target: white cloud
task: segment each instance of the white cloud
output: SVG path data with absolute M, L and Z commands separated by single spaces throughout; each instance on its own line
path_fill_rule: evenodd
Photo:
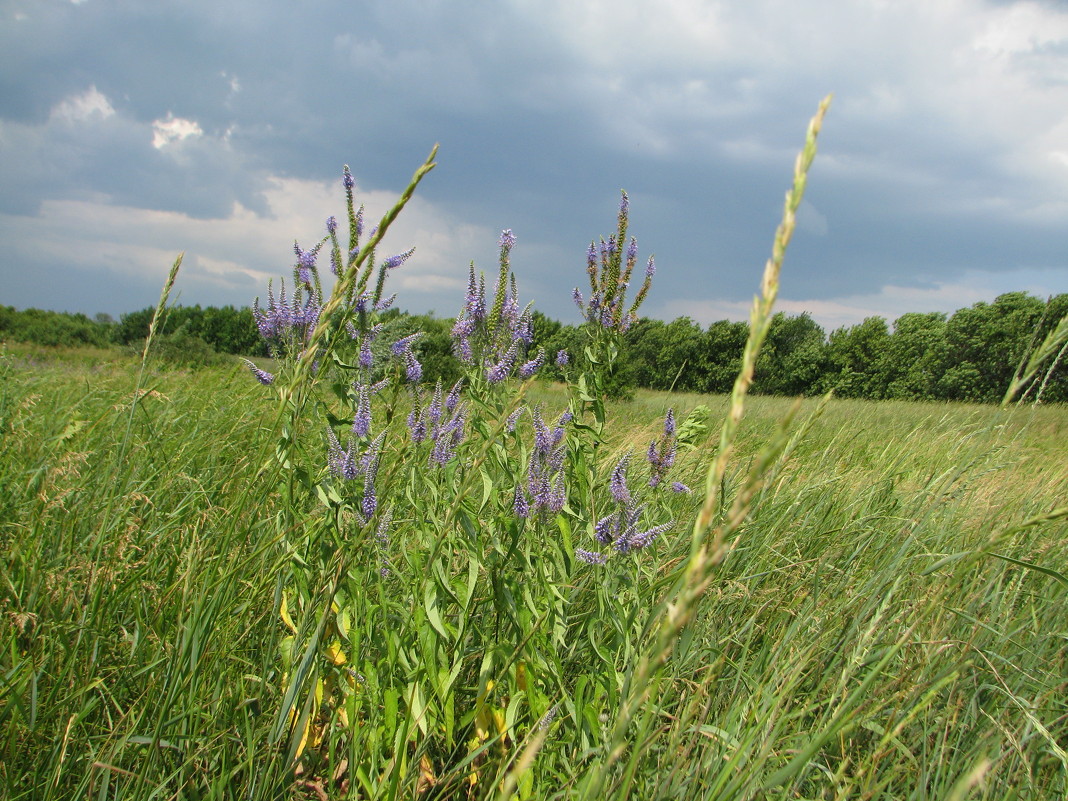
M 175 117 L 169 112 L 166 118 L 152 121 L 153 137 L 152 143 L 155 148 L 161 150 L 166 147 L 189 138 L 203 136 L 203 131 L 196 121 Z
M 156 211 L 109 204 L 106 200 L 46 200 L 36 216 L 0 214 L 0 235 L 16 260 L 61 264 L 98 275 L 100 282 L 122 286 L 125 279 L 152 277 L 161 284 L 177 252 L 187 253 L 178 285 L 193 302 L 250 304 L 256 294 L 265 295 L 268 279 L 292 275 L 294 238 L 308 249 L 325 233 L 325 219 L 332 214 L 342 220 L 341 233 L 347 232 L 341 183 L 270 177 L 265 192 L 269 215 L 258 215 L 237 203 L 228 217 L 206 220 L 171 211 Z M 378 255 L 383 258 L 416 245 L 415 255 L 391 276 L 390 291 L 402 291 L 400 306 L 413 294 L 416 307 L 424 308 L 439 296 L 438 311 L 446 315 L 461 304 L 472 251 L 496 240 L 492 232 L 465 223 L 434 205 L 415 196 L 389 230 Z M 383 191 L 362 193 L 357 188 L 356 197 L 366 205 L 365 239 L 370 229 L 396 201 L 398 195 Z M 320 258 L 320 272 L 328 286 L 332 283 L 328 258 Z
M 100 120 L 112 117 L 116 113 L 107 97 L 96 89 L 96 85 L 91 85 L 86 91 L 80 94 L 69 96 L 53 107 L 50 116 L 50 120 L 78 123 L 96 119 Z

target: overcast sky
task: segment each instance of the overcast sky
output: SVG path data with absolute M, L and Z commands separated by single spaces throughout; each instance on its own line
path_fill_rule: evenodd
M 655 253 L 659 279 L 642 312 L 663 319 L 744 319 L 759 281 L 807 123 L 824 94 L 835 93 L 783 276 L 781 310 L 810 313 L 829 330 L 877 314 L 892 320 L 906 311 L 949 311 L 1017 289 L 1041 296 L 1068 291 L 1068 4 L 969 0 L 655 0 L 481 0 L 0 0 L 0 304 L 115 315 L 152 305 L 175 254 L 187 252 L 177 286 L 181 303 L 249 305 L 271 276 L 291 275 L 293 240 L 314 245 L 329 215 L 344 216 L 340 169 L 351 164 L 359 196 L 375 219 L 389 206 L 436 142 L 439 162 L 385 241 L 388 253 L 418 248 L 392 281 L 402 308 L 453 315 L 462 301 L 468 262 L 492 272 L 499 231 L 511 227 L 519 240 L 512 257 L 522 298 L 558 320 L 577 321 L 569 290 L 584 283 L 585 250 L 592 238 L 612 232 L 621 188 L 631 197 L 631 226 L 643 257 Z

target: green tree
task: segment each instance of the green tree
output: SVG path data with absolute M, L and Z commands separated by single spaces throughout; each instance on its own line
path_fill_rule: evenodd
M 890 335 L 887 323 L 882 317 L 869 317 L 857 325 L 836 329 L 829 337 L 826 354 L 826 369 L 816 384 L 816 392 L 822 392 L 833 389 L 839 397 L 879 399 L 886 397 L 886 375 L 881 368 Z
M 826 355 L 826 338 L 823 329 L 806 313 L 791 317 L 779 312 L 772 318 L 766 340 L 757 364 L 753 389 L 766 394 L 791 395 L 812 394 L 823 372 Z

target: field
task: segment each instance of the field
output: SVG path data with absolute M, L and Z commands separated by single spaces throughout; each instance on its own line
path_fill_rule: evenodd
M 777 433 L 790 401 L 751 397 L 721 491 L 735 498 L 769 441 L 782 445 L 686 619 L 656 671 L 664 598 L 679 590 L 728 398 L 642 393 L 631 403 L 611 404 L 597 462 L 604 477 L 629 448 L 640 458 L 672 407 L 680 423 L 702 403 L 711 414 L 681 448 L 671 476 L 695 489 L 650 502 L 679 523 L 647 547 L 594 566 L 572 556 L 590 543 L 552 517 L 492 535 L 483 529 L 496 502 L 510 507 L 512 490 L 455 475 L 422 486 L 413 509 L 450 485 L 463 488 L 451 518 L 430 523 L 398 512 L 387 543 L 364 534 L 331 539 L 344 505 L 302 497 L 290 474 L 270 464 L 278 441 L 277 402 L 238 365 L 194 371 L 139 369 L 137 360 L 112 351 L 61 351 L 8 347 L 0 371 L 0 795 L 10 799 L 97 798 L 584 797 L 688 798 L 1055 799 L 1068 795 L 1068 524 L 1067 409 L 830 401 L 805 401 L 786 439 Z M 552 410 L 566 407 L 565 388 L 534 383 L 527 398 Z M 302 431 L 305 463 L 327 469 L 322 434 Z M 406 457 L 391 454 L 380 469 L 403 471 Z M 473 543 L 464 533 L 465 508 L 474 517 Z M 577 508 L 571 521 L 594 520 Z

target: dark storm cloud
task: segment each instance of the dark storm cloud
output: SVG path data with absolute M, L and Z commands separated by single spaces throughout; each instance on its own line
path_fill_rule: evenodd
M 194 283 L 210 302 L 248 302 L 224 273 L 286 272 L 286 253 L 275 260 L 237 240 L 258 231 L 246 214 L 270 220 L 288 208 L 276 188 L 283 179 L 296 208 L 311 208 L 301 193 L 322 194 L 307 181 L 336 183 L 341 164 L 350 163 L 365 192 L 398 192 L 434 142 L 441 142 L 438 167 L 420 189 L 419 230 L 436 237 L 422 252 L 425 272 L 412 302 L 447 313 L 456 301 L 447 290 L 470 257 L 492 266 L 495 231 L 511 226 L 521 238 L 515 257 L 521 287 L 549 314 L 571 319 L 565 287 L 580 279 L 585 244 L 612 227 L 620 187 L 632 195 L 632 221 L 643 255 L 655 250 L 661 269 L 648 309 L 668 310 L 677 299 L 734 302 L 750 297 L 759 279 L 807 120 L 825 92 L 836 92 L 784 277 L 784 293 L 800 301 L 877 295 L 888 287 L 932 288 L 932 302 L 945 303 L 943 285 L 1019 270 L 1046 270 L 1052 292 L 1068 289 L 1062 250 L 1068 168 L 1068 84 L 1068 14 L 1051 5 L 812 2 L 801 9 L 768 1 L 740 6 L 684 1 L 623 7 L 605 2 L 396 2 L 155 2 L 10 0 L 0 6 L 0 204 L 9 237 L 41 231 L 42 213 L 87 214 L 90 206 L 48 206 L 47 201 L 70 200 L 177 214 L 145 220 L 167 242 L 176 230 L 211 249 L 212 279 Z M 298 239 L 318 235 L 322 221 L 276 220 Z M 182 219 L 225 223 L 235 233 L 202 237 Z M 113 213 L 97 225 L 121 227 Z M 109 270 L 104 259 L 84 270 Z

